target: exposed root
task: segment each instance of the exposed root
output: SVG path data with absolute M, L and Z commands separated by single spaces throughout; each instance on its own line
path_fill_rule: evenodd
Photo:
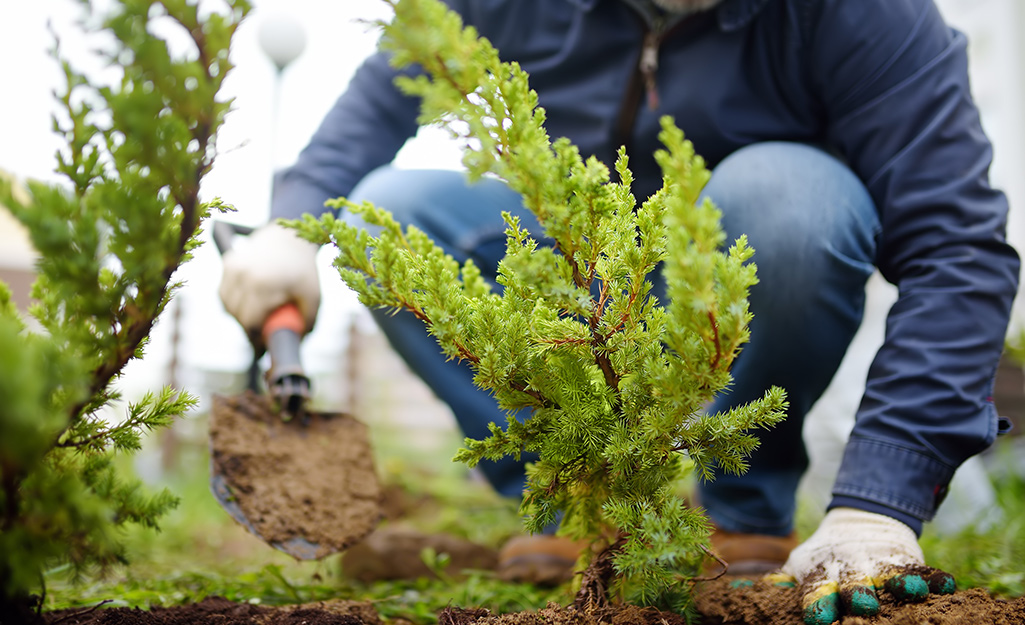
M 578 610 L 584 612 L 590 612 L 607 607 L 609 603 L 608 591 L 615 572 L 613 564 L 614 557 L 621 549 L 626 539 L 621 539 L 604 549 L 595 556 L 583 574 L 581 585 L 572 605 Z

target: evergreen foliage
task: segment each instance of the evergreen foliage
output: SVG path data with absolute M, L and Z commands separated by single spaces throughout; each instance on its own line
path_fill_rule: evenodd
M 592 580 L 585 572 L 583 592 L 589 600 L 605 601 L 605 566 L 611 562 L 616 580 L 611 595 L 683 610 L 690 594 L 684 581 L 697 573 L 709 532 L 706 517 L 677 498 L 674 487 L 688 457 L 701 478 L 710 478 L 713 465 L 738 473 L 758 441 L 750 430 L 775 424 L 784 417 L 784 392 L 774 388 L 761 399 L 722 414 L 704 414 L 708 402 L 730 383 L 730 366 L 748 338 L 748 288 L 756 282 L 753 252 L 742 235 L 725 251 L 719 211 L 709 200 L 697 201 L 710 173 L 670 118 L 664 119 L 657 161 L 664 172 L 664 188 L 638 205 L 632 194 L 627 155 L 621 149 L 615 167 L 619 182 L 611 182 L 608 167 L 594 158 L 584 159 L 564 137 L 551 142 L 544 128 L 545 114 L 519 65 L 501 62 L 496 50 L 437 0 L 397 0 L 394 21 L 385 25 L 383 43 L 398 68 L 418 63 L 426 72 L 398 79 L 399 88 L 422 99 L 421 123 L 443 124 L 466 145 L 463 161 L 473 179 L 493 173 L 522 195 L 555 247 L 542 246 L 507 214 L 507 248 L 494 289 L 470 260 L 460 266 L 415 227 L 402 228 L 384 209 L 340 199 L 329 204 L 360 215 L 376 235 L 327 215 L 290 223 L 312 241 L 336 244 L 338 273 L 366 306 L 408 310 L 424 322 L 447 356 L 470 363 L 477 385 L 492 392 L 500 407 L 510 412 L 528 408 L 530 417 L 521 423 L 510 416 L 506 430 L 494 424 L 486 440 L 468 440 L 456 458 L 473 466 L 481 460 L 536 453 L 522 507 L 529 531 L 537 532 L 561 519 L 560 533 L 592 540 Z M 667 284 L 667 302 L 652 296 L 652 279 L 660 267 Z
M 57 155 L 57 171 L 68 180 L 67 186 L 28 182 L 27 191 L 0 177 L 0 201 L 27 227 L 38 256 L 30 328 L 15 309 L 8 289 L 0 282 L 0 611 L 13 621 L 33 591 L 41 589 L 42 570 L 60 562 L 69 562 L 77 573 L 126 561 L 119 528 L 130 522 L 155 527 L 159 517 L 178 503 L 167 490 L 149 495 L 138 481 L 119 475 L 113 466 L 114 455 L 138 451 L 143 433 L 163 427 L 196 404 L 194 396 L 170 387 L 129 404 L 120 420 L 103 410 L 120 398 L 112 384 L 129 361 L 140 356 L 153 324 L 179 286 L 172 274 L 196 246 L 200 223 L 218 203 L 200 204 L 198 187 L 214 158 L 214 136 L 231 104 L 216 97 L 231 66 L 228 57 L 229 40 L 249 7 L 246 0 L 230 0 L 224 13 L 201 13 L 195 4 L 179 0 L 120 0 L 102 20 L 102 29 L 113 36 L 102 53 L 117 76 L 115 86 L 95 86 L 55 50 L 67 78 L 54 128 L 67 144 Z M 154 33 L 157 22 L 163 28 L 173 23 L 193 46 L 185 55 L 172 54 L 166 41 Z M 93 15 L 92 3 L 82 0 L 83 9 Z

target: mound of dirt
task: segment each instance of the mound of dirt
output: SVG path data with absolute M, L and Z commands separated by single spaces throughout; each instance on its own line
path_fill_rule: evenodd
M 178 625 L 206 623 L 231 625 L 381 625 L 381 620 L 370 603 L 335 601 L 280 607 L 241 604 L 214 597 L 195 604 L 148 610 L 117 608 L 93 610 L 67 610 L 46 614 L 45 622 L 51 625 Z M 1010 601 L 994 599 L 981 589 L 972 589 L 945 596 L 934 596 L 919 604 L 896 604 L 884 597 L 881 614 L 873 618 L 846 617 L 841 625 L 1022 625 L 1025 621 L 1025 597 Z M 702 625 L 802 625 L 797 591 L 757 582 L 748 587 L 734 588 L 728 578 L 699 586 L 697 605 Z M 682 616 L 649 608 L 616 606 L 586 611 L 551 604 L 541 611 L 494 615 L 483 609 L 448 608 L 439 614 L 439 625 L 686 625 Z
M 211 597 L 199 603 L 169 608 L 157 608 L 147 611 L 125 608 L 117 608 L 83 611 L 62 611 L 49 614 L 46 622 L 50 625 L 64 624 L 77 625 L 178 625 L 208 623 L 229 625 L 381 625 L 381 621 L 370 604 L 340 601 L 280 607 L 268 607 L 234 603 L 223 598 Z M 687 625 L 683 617 L 649 608 L 639 608 L 635 606 L 619 606 L 584 612 L 551 604 L 541 611 L 494 615 L 484 609 L 447 608 L 439 614 L 438 625 Z
M 885 592 L 880 595 L 881 613 L 874 618 L 847 617 L 842 620 L 842 625 L 966 625 L 970 624 L 1017 625 L 1025 624 L 1025 597 L 1009 601 L 994 598 L 982 589 L 970 589 L 950 595 L 932 595 L 922 603 L 906 604 L 895 603 Z M 702 625 L 803 625 L 798 589 L 782 588 L 756 580 L 751 586 L 736 587 L 736 578 L 727 578 L 705 583 L 697 589 L 696 598 L 698 611 L 703 615 Z
M 195 625 L 212 623 L 218 625 L 380 625 L 381 621 L 373 607 L 368 602 L 330 601 L 291 606 L 271 607 L 234 602 L 218 597 L 208 597 L 201 602 L 173 607 L 156 607 L 149 610 L 122 608 L 63 610 L 44 615 L 47 625 L 166 625 Z

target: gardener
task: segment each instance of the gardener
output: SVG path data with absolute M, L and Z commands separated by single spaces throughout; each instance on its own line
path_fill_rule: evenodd
M 1018 256 L 1005 240 L 1006 199 L 987 181 L 991 152 L 968 88 L 965 37 L 946 26 L 931 0 L 451 0 L 451 4 L 509 59 L 529 72 L 552 137 L 564 136 L 610 165 L 620 144 L 630 153 L 635 196 L 645 199 L 663 184 L 654 158 L 660 116 L 670 113 L 714 171 L 704 193 L 723 210 L 723 225 L 730 239 L 746 232 L 755 251 L 760 283 L 751 291 L 752 337 L 732 371 L 736 382 L 710 409 L 716 411 L 759 398 L 773 384 L 788 390 L 789 420 L 766 433 L 744 476 L 721 475 L 700 487 L 700 501 L 717 527 L 715 543 L 734 571 L 781 569 L 804 584 L 811 622 L 830 622 L 842 611 L 872 613 L 877 607 L 873 586 L 897 565 L 922 565 L 917 536 L 940 504 L 956 467 L 991 444 L 1003 426 L 989 398 L 1018 277 Z M 472 258 L 492 280 L 505 247 L 501 211 L 518 214 L 526 227 L 537 226 L 515 193 L 493 178 L 468 186 L 459 172 L 397 171 L 387 165 L 417 127 L 418 102 L 397 92 L 386 58 L 379 53 L 367 60 L 294 165 L 276 180 L 272 217 L 324 213 L 324 200 L 340 196 L 373 202 L 425 231 L 459 261 Z M 808 461 L 801 438 L 802 419 L 830 381 L 862 319 L 865 280 L 876 268 L 899 289 L 836 480 L 829 510 L 818 530 L 794 551 L 795 490 Z M 312 328 L 319 300 L 313 246 L 271 224 L 226 257 L 221 293 L 226 307 L 250 332 L 259 328 L 268 312 L 289 300 L 298 302 Z M 373 313 L 394 348 L 452 410 L 467 436 L 484 437 L 488 422 L 505 422 L 490 395 L 473 387 L 469 368 L 447 361 L 419 322 L 408 314 Z M 575 556 L 574 546 L 552 536 L 518 539 L 502 553 L 507 570 Z M 509 460 L 483 466 L 489 481 L 504 495 L 519 496 L 523 485 L 523 465 Z M 902 574 L 892 592 L 907 599 L 923 595 L 926 580 Z M 931 578 L 933 593 L 953 590 L 948 575 Z

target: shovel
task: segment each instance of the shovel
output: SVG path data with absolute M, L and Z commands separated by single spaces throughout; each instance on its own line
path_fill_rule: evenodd
M 287 304 L 272 313 L 263 327 L 263 339 L 272 363 L 265 377 L 266 394 L 259 391 L 259 353 L 254 352 L 247 391 L 234 397 L 214 396 L 210 421 L 211 489 L 218 502 L 236 521 L 270 545 L 298 559 L 319 559 L 348 548 L 371 532 L 383 516 L 380 508 L 381 490 L 375 469 L 366 426 L 348 414 L 308 410 L 311 384 L 302 367 L 299 348 L 305 323 L 296 305 Z M 249 230 L 223 222 L 214 222 L 214 240 L 222 254 L 230 248 L 234 234 L 247 234 Z

